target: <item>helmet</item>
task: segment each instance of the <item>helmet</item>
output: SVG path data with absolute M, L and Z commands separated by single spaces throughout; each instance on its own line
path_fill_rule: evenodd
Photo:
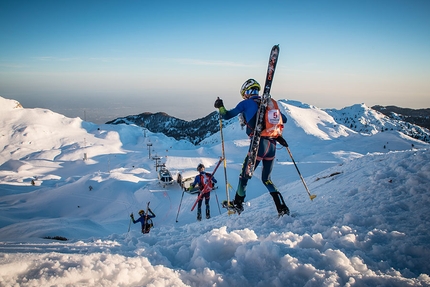
M 138 214 L 139 212 L 139 215 L 144 214 L 144 211 L 143 210 L 139 210 Z
M 205 169 L 205 166 L 204 165 L 200 163 L 197 167 L 197 171 L 199 171 L 199 172 L 203 169 Z
M 258 94 L 258 90 L 259 92 L 261 88 L 259 83 L 256 80 L 252 79 L 248 79 L 242 86 L 240 90 L 240 95 L 241 93 L 242 98 L 247 99 L 249 98 L 249 95 L 246 94 L 247 91 L 252 91 L 254 92 L 250 94 Z

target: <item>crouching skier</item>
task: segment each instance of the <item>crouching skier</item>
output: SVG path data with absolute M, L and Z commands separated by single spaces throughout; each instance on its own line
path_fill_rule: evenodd
M 139 213 L 140 217 L 136 220 L 135 221 L 133 213 L 130 214 L 130 216 L 134 224 L 135 224 L 138 222 L 140 222 L 141 223 L 142 233 L 149 233 L 150 229 L 153 227 L 152 218 L 156 217 L 156 216 L 148 206 L 148 210 L 147 214 L 142 210 L 139 211 Z M 150 212 L 151 214 L 151 215 L 149 214 Z

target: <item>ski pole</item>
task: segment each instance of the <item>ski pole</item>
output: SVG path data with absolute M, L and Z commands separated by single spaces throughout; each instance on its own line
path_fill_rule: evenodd
M 219 210 L 219 214 L 221 214 L 220 206 L 217 195 L 216 191 L 213 192 L 215 192 L 216 202 L 217 200 L 217 205 Z
M 227 172 L 226 162 L 225 149 L 224 140 L 222 126 L 222 117 L 220 113 L 219 115 L 220 128 L 220 132 L 222 147 L 222 156 L 224 159 L 224 170 L 226 190 L 227 205 L 230 206 L 230 196 L 229 187 L 231 187 L 232 186 L 228 183 Z M 228 215 L 230 215 L 234 213 L 230 211 L 232 210 L 228 210 Z M 220 203 L 219 202 L 217 202 L 218 204 Z M 220 209 L 219 205 L 218 207 Z M 217 200 L 218 201 L 218 197 Z
M 228 187 L 227 170 L 226 164 L 225 149 L 224 143 L 223 130 L 222 125 L 223 127 L 222 121 L 222 117 L 220 112 L 219 114 L 220 131 L 222 150 L 222 156 L 224 159 L 224 166 L 225 184 L 227 201 L 229 204 L 230 200 L 229 191 Z M 219 100 L 219 97 L 218 98 Z
M 180 202 L 178 209 L 178 210 L 176 218 L 176 222 L 178 222 L 178 218 L 182 202 L 185 190 L 183 190 Z
M 130 217 L 129 225 L 128 228 L 128 232 L 126 233 L 129 233 L 131 226 L 132 218 Z
M 285 146 L 289 154 L 296 169 L 306 190 L 312 202 L 316 197 L 316 195 L 315 194 L 311 194 L 302 175 L 301 174 L 296 163 L 294 159 L 287 143 L 285 139 L 280 136 L 278 136 L 276 140 L 282 145 Z

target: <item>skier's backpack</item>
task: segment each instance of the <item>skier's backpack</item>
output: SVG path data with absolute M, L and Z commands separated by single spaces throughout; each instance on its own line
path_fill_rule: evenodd
M 202 184 L 199 184 L 199 190 L 201 191 L 203 190 L 205 185 L 209 183 L 207 182 L 209 179 L 211 175 L 210 173 L 205 173 L 205 175 L 204 177 L 201 173 L 200 176 L 200 183 Z M 213 184 L 212 179 L 209 184 L 210 184 L 211 188 L 215 187 L 214 186 L 214 182 Z
M 154 226 L 151 218 L 149 218 L 146 220 L 145 227 L 142 231 L 142 233 L 149 233 L 151 228 Z
M 261 133 L 261 136 L 273 138 L 276 138 L 282 135 L 282 132 L 284 127 L 281 113 L 278 106 L 277 102 L 273 99 L 269 97 L 264 117 L 263 125 L 263 129 Z M 251 130 L 251 134 L 247 134 L 251 137 L 253 136 L 254 128 L 250 126 L 246 120 L 242 112 L 239 116 L 240 124 L 242 127 L 247 126 L 247 129 Z M 259 106 L 261 102 L 261 98 L 254 98 L 254 102 Z
M 282 132 L 284 127 L 283 123 L 282 116 L 277 103 L 274 99 L 270 98 L 269 97 L 268 101 L 264 117 L 265 117 L 264 124 L 264 128 L 262 132 L 261 131 L 261 136 L 265 137 L 276 138 L 282 135 Z
M 277 103 L 275 99 L 269 98 L 268 101 L 264 117 L 263 125 L 263 129 L 260 136 L 272 138 L 277 138 L 278 136 L 282 136 L 282 132 L 284 127 L 281 113 Z M 262 99 L 258 98 L 253 100 L 259 105 L 260 105 Z M 244 120 L 245 124 L 249 126 Z

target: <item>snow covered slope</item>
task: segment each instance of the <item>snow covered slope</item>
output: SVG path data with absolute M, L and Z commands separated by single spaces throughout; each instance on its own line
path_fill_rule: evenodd
M 220 134 L 211 136 L 197 147 L 191 143 L 148 132 L 146 136 L 140 127 L 129 125 L 96 125 L 77 119 L 71 119 L 44 109 L 22 109 L 13 101 L 0 98 L 1 113 L 0 168 L 0 286 L 62 286 L 73 285 L 96 286 L 414 286 L 430 286 L 430 269 L 428 265 L 430 234 L 429 217 L 430 155 L 428 144 L 406 136 L 396 130 L 361 133 L 337 122 L 333 114 L 302 103 L 281 101 L 281 107 L 288 117 L 285 135 L 295 159 L 312 193 L 318 195 L 314 201 L 310 201 L 287 152 L 278 149 L 272 179 L 284 196 L 293 216 L 277 218 L 273 202 L 259 179 L 259 171 L 249 183 L 245 211 L 240 215 L 229 216 L 216 204 L 225 198 L 223 167 L 216 174 L 220 187 L 211 196 L 211 219 L 196 222 L 196 214 L 189 211 L 196 196 L 182 193 L 180 186 L 159 186 L 153 156 L 160 157 L 175 177 L 178 172 L 193 174 L 198 163 L 203 163 L 210 172 L 221 155 Z M 235 188 L 240 167 L 247 150 L 248 141 L 238 122 L 225 127 L 228 182 Z M 129 214 L 145 207 L 149 200 L 156 215 L 150 234 L 142 235 L 139 226 L 130 224 Z M 44 238 L 57 236 L 69 239 L 63 242 Z

